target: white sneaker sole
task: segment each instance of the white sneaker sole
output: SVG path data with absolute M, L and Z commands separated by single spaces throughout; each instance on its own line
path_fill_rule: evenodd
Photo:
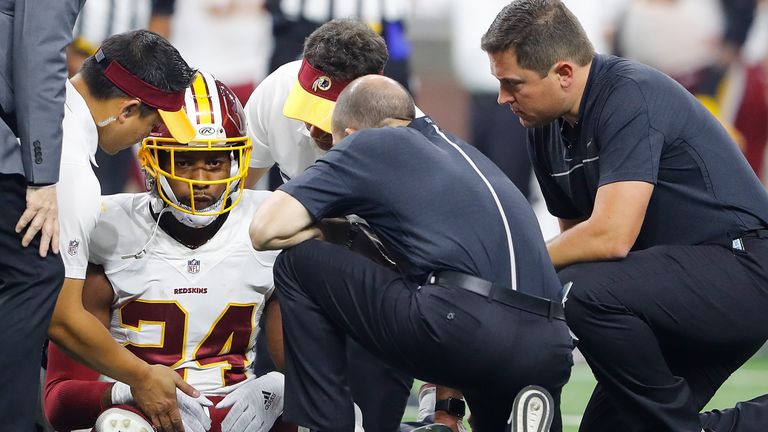
M 154 430 L 151 424 L 141 416 L 133 412 L 119 408 L 110 408 L 101 413 L 94 426 L 94 432 L 153 432 Z
M 549 393 L 543 388 L 536 386 L 527 386 L 519 392 L 514 401 L 513 408 L 507 423 L 511 426 L 511 432 L 549 432 L 552 423 L 554 403 L 553 399 Z

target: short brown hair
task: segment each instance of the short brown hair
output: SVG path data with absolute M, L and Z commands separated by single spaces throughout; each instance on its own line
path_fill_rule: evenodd
M 557 61 L 566 60 L 573 61 L 584 67 L 592 60 L 594 49 L 579 21 L 560 0 L 516 0 L 502 9 L 481 39 L 481 48 L 488 53 L 497 53 L 511 49 L 515 51 L 517 62 L 523 68 L 535 71 L 544 77 Z
M 388 51 L 384 39 L 367 25 L 359 20 L 349 18 L 332 20 L 324 24 L 313 32 L 305 41 L 303 56 L 312 66 L 328 75 L 333 79 L 349 81 L 365 75 L 380 73 L 384 68 L 388 59 Z

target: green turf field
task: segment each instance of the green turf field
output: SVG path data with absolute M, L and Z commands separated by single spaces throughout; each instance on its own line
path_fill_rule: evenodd
M 729 379 L 717 393 L 707 408 L 725 408 L 734 406 L 736 402 L 750 399 L 768 392 L 768 357 L 761 356 L 751 360 L 735 373 Z M 576 432 L 582 414 L 595 382 L 591 372 L 586 364 L 582 362 L 575 365 L 569 383 L 565 386 L 562 398 L 562 411 L 564 423 L 564 432 Z M 415 409 L 409 406 L 405 416 L 405 420 L 412 420 L 415 415 Z M 414 385 L 414 391 L 418 391 L 418 385 Z
M 734 406 L 736 402 L 750 399 L 766 393 L 768 380 L 768 357 L 760 357 L 751 360 L 735 373 L 729 379 L 721 388 L 707 407 L 707 409 L 716 408 L 725 408 Z M 582 413 L 595 382 L 591 372 L 585 363 L 580 363 L 573 368 L 571 378 L 563 391 L 562 409 L 565 432 L 576 432 Z

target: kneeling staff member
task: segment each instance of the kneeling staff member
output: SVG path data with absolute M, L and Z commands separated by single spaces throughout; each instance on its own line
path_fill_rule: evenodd
M 513 183 L 475 148 L 443 132 L 427 117 L 414 120 L 414 102 L 402 86 L 386 77 L 369 75 L 350 83 L 337 100 L 332 123 L 334 147 L 304 173 L 284 185 L 258 209 L 251 226 L 251 238 L 256 250 L 289 248 L 279 255 L 273 272 L 283 320 L 286 372 L 285 418 L 317 431 L 348 431 L 353 429 L 352 400 L 346 378 L 345 335 L 349 335 L 376 356 L 418 378 L 463 391 L 477 431 L 503 431 L 518 391 L 531 384 L 541 386 L 554 396 L 554 402 L 539 391 L 538 398 L 546 404 L 519 404 L 540 410 L 528 414 L 541 419 L 541 431 L 553 420 L 552 431 L 561 431 L 558 397 L 570 374 L 572 344 L 559 302 L 561 291 L 533 212 Z M 394 272 L 340 246 L 322 241 L 317 221 L 349 214 L 361 215 L 390 250 L 402 271 Z

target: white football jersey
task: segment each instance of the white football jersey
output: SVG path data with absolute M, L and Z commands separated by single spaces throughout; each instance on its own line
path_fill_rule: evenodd
M 91 262 L 102 265 L 115 293 L 110 330 L 115 339 L 148 363 L 163 364 L 178 370 L 187 382 L 206 395 L 223 395 L 233 390 L 239 384 L 253 377 L 250 366 L 254 359 L 254 342 L 259 329 L 258 324 L 265 302 L 273 290 L 272 268 L 278 251 L 258 252 L 253 249 L 248 231 L 253 214 L 270 192 L 245 190 L 241 200 L 229 213 L 228 218 L 216 234 L 205 244 L 193 250 L 179 243 L 159 228 L 143 254 L 137 254 L 151 237 L 156 224 L 151 214 L 149 193 L 103 196 L 101 216 L 91 240 Z

